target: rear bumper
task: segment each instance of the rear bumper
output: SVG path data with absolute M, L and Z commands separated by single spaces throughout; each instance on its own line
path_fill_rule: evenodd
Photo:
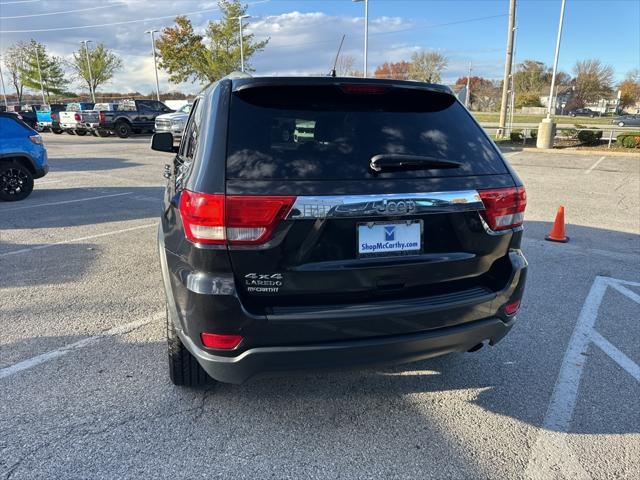
M 504 337 L 513 326 L 515 319 L 506 315 L 502 309 L 505 304 L 522 298 L 526 280 L 527 262 L 520 249 L 509 250 L 510 274 L 499 291 L 466 294 L 462 292 L 440 297 L 431 297 L 413 302 L 389 302 L 373 306 L 359 305 L 333 311 L 291 312 L 286 315 L 263 317 L 252 315 L 245 311 L 236 296 L 233 281 L 227 282 L 221 277 L 211 284 L 203 274 L 190 274 L 188 265 L 164 248 L 164 235 L 159 229 L 159 249 L 162 274 L 170 313 L 182 342 L 212 378 L 223 382 L 240 383 L 261 373 L 306 369 L 359 367 L 369 365 L 405 363 L 455 352 L 463 352 L 486 340 L 493 346 Z M 226 333 L 240 333 L 245 339 L 237 352 L 218 352 L 204 348 L 199 338 L 202 331 Z
M 184 344 L 210 376 L 218 381 L 230 383 L 242 383 L 253 376 L 267 372 L 325 369 L 330 368 L 353 368 L 375 365 L 398 364 L 417 361 L 454 352 L 464 352 L 484 341 L 489 341 L 492 346 L 503 338 L 509 331 L 515 322 L 515 317 L 506 322 L 498 318 L 491 318 L 457 326 L 419 333 L 382 338 L 364 339 L 303 346 L 259 347 L 248 350 L 236 357 L 223 357 L 213 355 L 200 349 L 185 335 L 180 335 Z

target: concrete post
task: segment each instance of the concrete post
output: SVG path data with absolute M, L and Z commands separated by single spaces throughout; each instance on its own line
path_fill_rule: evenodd
M 536 148 L 544 148 L 548 149 L 553 148 L 554 143 L 554 139 L 556 132 L 556 123 L 550 118 L 544 118 L 540 123 L 538 127 L 538 131 L 536 143 Z

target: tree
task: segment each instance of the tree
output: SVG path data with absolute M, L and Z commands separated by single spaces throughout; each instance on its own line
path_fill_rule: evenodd
M 531 60 L 524 60 L 517 68 L 513 76 L 514 91 L 517 96 L 524 94 L 532 94 L 539 97 L 547 87 L 547 90 L 551 82 L 551 70 L 542 62 Z
M 49 102 L 52 94 L 58 95 L 65 92 L 65 86 L 69 83 L 66 79 L 62 66 L 62 62 L 61 58 L 49 56 L 46 52 L 46 47 L 42 44 L 33 39 L 25 46 L 25 59 L 23 64 L 19 70 L 23 85 L 37 91 L 41 91 L 41 83 L 40 78 L 42 78 L 42 89 L 45 93 L 46 101 Z
M 532 92 L 524 92 L 515 96 L 515 104 L 516 108 L 525 107 L 542 107 L 542 104 L 540 100 L 540 94 Z
M 8 48 L 4 56 L 4 63 L 9 77 L 9 81 L 13 86 L 16 92 L 17 101 L 19 106 L 22 104 L 24 85 L 21 72 L 24 71 L 28 45 L 24 42 L 18 42 Z
M 477 76 L 472 76 L 469 81 L 470 89 L 470 109 L 482 111 L 492 111 L 496 105 L 499 98 L 499 93 L 495 84 L 490 80 Z M 456 79 L 455 85 L 466 86 L 467 82 L 467 76 Z
M 410 63 L 405 61 L 401 61 L 399 62 L 387 62 L 377 67 L 374 73 L 374 78 L 382 78 L 400 80 L 409 80 L 409 73 Z
M 448 59 L 443 55 L 437 52 L 428 52 L 420 51 L 412 54 L 409 70 L 409 79 L 431 83 L 439 83 L 441 80 L 441 75 L 448 64 Z
M 339 76 L 355 76 L 356 70 L 354 67 L 356 60 L 353 55 L 340 55 L 336 67 L 336 74 Z
M 578 61 L 574 67 L 575 97 L 582 103 L 590 103 L 598 100 L 610 94 L 613 80 L 613 68 L 608 65 L 603 65 L 600 60 L 594 59 L 588 59 L 590 60 Z
M 620 92 L 620 107 L 623 108 L 635 105 L 638 102 L 640 102 L 640 69 L 635 69 L 628 73 L 626 78 L 619 84 L 618 88 Z
M 240 70 L 240 46 L 238 28 L 238 18 L 246 13 L 247 6 L 241 4 L 239 0 L 219 0 L 218 4 L 223 18 L 217 22 L 209 21 L 204 36 L 196 34 L 188 17 L 180 16 L 175 19 L 175 26 L 164 29 L 156 44 L 159 54 L 159 67 L 169 73 L 170 81 L 178 83 L 190 80 L 205 83 L 213 82 L 236 70 Z M 243 49 L 245 65 L 245 71 L 253 71 L 248 60 L 257 52 L 263 50 L 269 40 L 254 41 L 254 34 L 243 33 Z
M 471 105 L 476 110 L 484 112 L 497 111 L 501 100 L 501 83 L 499 82 L 486 80 L 486 81 L 481 82 L 476 86 L 475 90 L 471 89 Z
M 99 43 L 94 50 L 89 49 L 89 62 L 87 62 L 87 52 L 84 46 L 80 47 L 79 50 L 73 53 L 73 60 L 69 63 L 74 72 L 76 77 L 81 81 L 86 84 L 89 89 L 95 92 L 99 86 L 107 82 L 113 77 L 114 73 L 122 68 L 122 60 L 114 53 L 107 48 L 103 43 Z M 90 73 L 88 66 L 90 64 Z

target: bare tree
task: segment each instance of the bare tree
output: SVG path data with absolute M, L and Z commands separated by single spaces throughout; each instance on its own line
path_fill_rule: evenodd
M 356 76 L 353 74 L 357 71 L 354 68 L 356 61 L 355 57 L 352 55 L 340 55 L 337 62 L 336 71 L 338 76 Z
M 614 72 L 611 66 L 602 64 L 600 60 L 594 59 L 588 59 L 590 60 L 578 61 L 574 67 L 574 79 L 576 90 L 576 98 L 582 103 L 588 103 L 596 101 L 606 95 L 611 94 Z
M 500 82 L 494 81 L 486 81 L 482 82 L 479 82 L 475 90 L 472 90 L 473 106 L 476 110 L 484 112 L 497 111 L 501 98 L 501 93 Z
M 25 69 L 26 65 L 28 46 L 26 42 L 18 42 L 8 48 L 4 56 L 4 63 L 9 77 L 9 81 L 15 88 L 18 105 L 22 104 L 24 86 L 22 73 Z
M 428 52 L 420 51 L 412 54 L 409 70 L 409 79 L 431 83 L 437 83 L 441 82 L 441 75 L 448 64 L 448 59 L 443 55 L 437 52 Z

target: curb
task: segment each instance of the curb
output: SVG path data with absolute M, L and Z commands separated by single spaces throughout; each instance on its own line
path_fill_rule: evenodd
M 564 155 L 583 155 L 606 156 L 613 156 L 635 158 L 640 158 L 640 151 L 632 152 L 625 152 L 601 150 L 583 150 L 571 148 L 557 149 L 541 149 L 529 147 L 522 148 L 504 147 L 500 150 L 511 152 L 518 151 L 530 153 L 550 153 Z

